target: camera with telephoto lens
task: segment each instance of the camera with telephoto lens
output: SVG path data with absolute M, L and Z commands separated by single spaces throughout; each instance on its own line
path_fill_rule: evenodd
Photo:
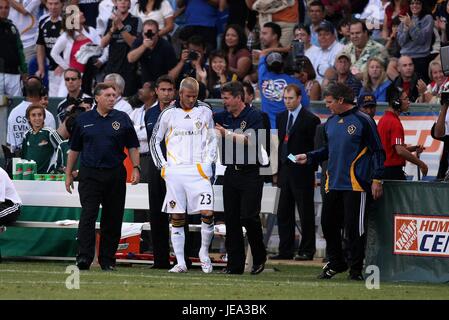
M 199 55 L 196 51 L 192 50 L 190 50 L 188 56 L 188 60 L 193 61 L 197 60 L 199 56 Z
M 157 34 L 152 32 L 154 31 L 151 30 L 149 30 L 144 33 L 144 34 L 146 38 L 151 39 Z
M 70 97 L 67 99 L 68 105 L 74 105 L 75 107 L 79 107 L 82 103 L 86 103 L 87 104 L 92 105 L 94 101 L 92 97 L 75 98 Z
M 304 42 L 300 40 L 293 40 L 292 43 L 292 49 L 293 63 L 293 67 L 294 71 L 299 72 L 301 72 L 304 67 L 305 61 L 305 49 Z

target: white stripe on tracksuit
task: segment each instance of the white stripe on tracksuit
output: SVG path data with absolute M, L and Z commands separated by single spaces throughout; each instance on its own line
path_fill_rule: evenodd
M 359 236 L 362 236 L 364 233 L 364 219 L 366 203 L 366 192 L 362 192 L 359 194 L 361 194 L 359 214 Z
M 15 212 L 16 211 L 20 208 L 20 204 L 14 204 L 13 206 L 3 209 L 5 210 L 0 211 L 0 218 L 3 217 L 4 217 Z

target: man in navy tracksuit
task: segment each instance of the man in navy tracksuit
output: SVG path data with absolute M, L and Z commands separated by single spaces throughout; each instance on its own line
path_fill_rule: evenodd
M 329 261 L 324 267 L 318 278 L 323 279 L 329 279 L 338 273 L 346 271 L 349 267 L 349 279 L 356 280 L 363 280 L 362 274 L 365 245 L 365 237 L 364 220 L 367 204 L 371 198 L 378 199 L 382 194 L 382 186 L 381 179 L 383 174 L 385 155 L 375 122 L 367 115 L 353 107 L 353 94 L 351 89 L 345 85 L 337 83 L 329 86 L 324 94 L 326 105 L 333 114 L 325 123 L 326 146 L 318 150 L 296 156 L 296 161 L 302 164 L 320 162 L 328 159 L 326 187 L 326 193 L 324 198 L 321 222 L 324 236 L 326 240 Z M 342 240 L 345 240 L 345 251 L 342 246 Z M 342 228 L 344 237 L 342 239 Z

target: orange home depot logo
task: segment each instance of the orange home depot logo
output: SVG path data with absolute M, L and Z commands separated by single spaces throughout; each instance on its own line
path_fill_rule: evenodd
M 439 216 L 421 216 L 397 214 L 394 217 L 394 254 L 403 255 L 413 255 L 439 257 L 449 257 L 449 217 Z
M 418 239 L 417 228 L 417 221 L 414 219 L 397 219 L 396 223 L 395 232 L 395 250 L 407 250 L 416 251 L 418 248 L 417 237 Z

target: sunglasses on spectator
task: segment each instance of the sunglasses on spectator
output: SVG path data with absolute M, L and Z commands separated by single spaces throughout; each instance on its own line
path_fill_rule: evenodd
M 79 79 L 80 78 L 75 77 L 77 78 L 73 77 L 67 77 L 66 76 L 65 81 L 75 81 Z

